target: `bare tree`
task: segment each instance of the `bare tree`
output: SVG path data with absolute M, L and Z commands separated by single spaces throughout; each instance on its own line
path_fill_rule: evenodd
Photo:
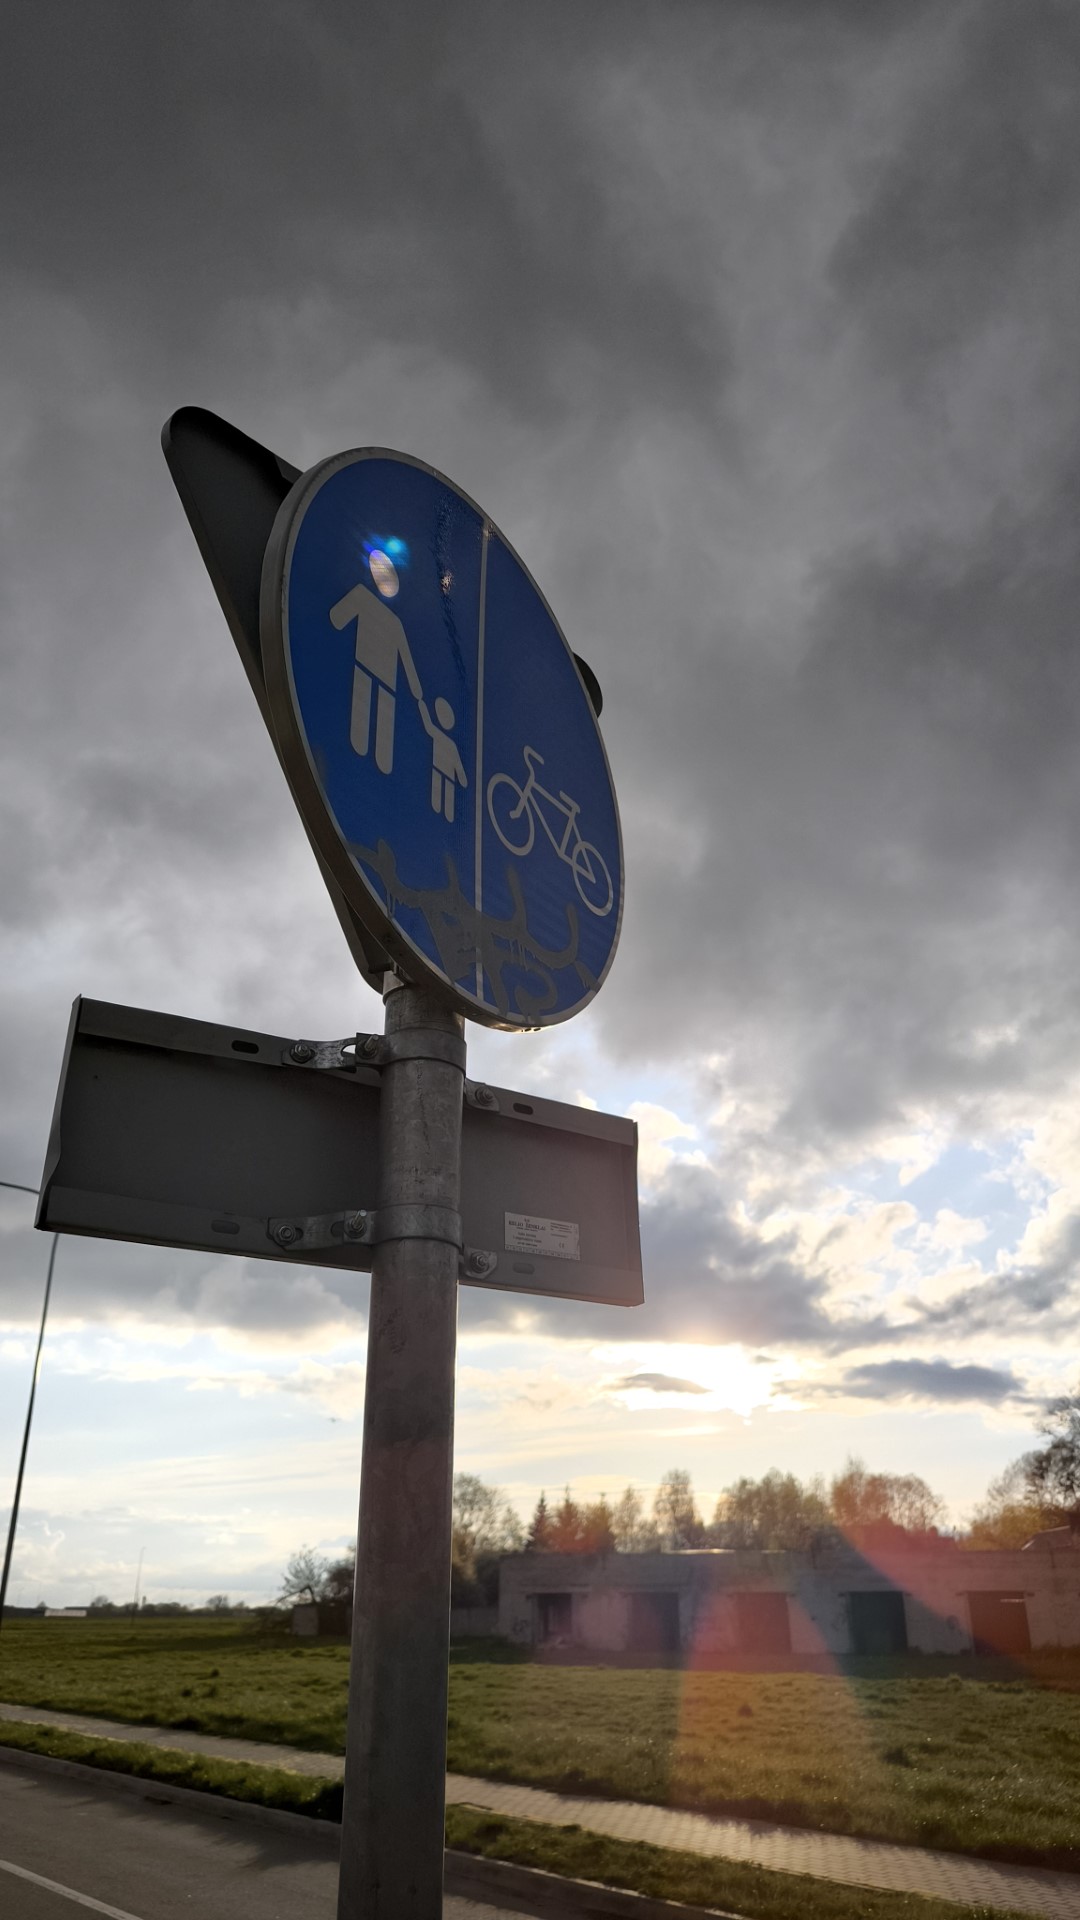
M 945 1505 L 920 1476 L 870 1472 L 861 1460 L 850 1456 L 841 1474 L 833 1479 L 830 1487 L 829 1502 L 833 1522 L 842 1530 L 888 1523 L 912 1532 L 924 1532 L 935 1528 L 945 1517 Z
M 462 1550 L 472 1554 L 514 1551 L 523 1544 L 523 1529 L 516 1512 L 498 1489 L 488 1486 L 478 1476 L 462 1472 L 454 1475 L 452 1517 L 454 1533 Z
M 621 1552 L 639 1552 L 657 1549 L 660 1543 L 659 1531 L 655 1520 L 645 1515 L 643 1498 L 634 1486 L 627 1486 L 614 1505 L 611 1516 L 611 1525 L 616 1549 Z
M 804 1484 L 796 1476 L 773 1469 L 757 1480 L 744 1476 L 722 1492 L 714 1514 L 713 1535 L 717 1544 L 731 1548 L 752 1548 L 762 1550 L 798 1550 L 806 1548 L 815 1533 L 829 1524 L 829 1511 L 822 1482 L 816 1479 Z
M 1049 1402 L 1039 1427 L 1049 1444 L 1026 1456 L 1026 1478 L 1032 1494 L 1045 1507 L 1060 1511 L 1067 1516 L 1080 1515 L 1080 1393 L 1057 1397 Z
M 663 1475 L 654 1500 L 654 1515 L 663 1544 L 671 1550 L 693 1547 L 702 1543 L 704 1530 L 696 1505 L 689 1473 L 683 1469 L 671 1469 Z
M 329 1569 L 329 1562 L 306 1545 L 292 1555 L 287 1564 L 278 1596 L 278 1604 L 300 1601 L 315 1605 L 322 1596 Z
M 452 1598 L 455 1605 L 490 1603 L 492 1594 L 497 1591 L 499 1554 L 519 1549 L 524 1543 L 524 1531 L 516 1513 L 498 1489 L 490 1487 L 476 1475 L 459 1473 L 454 1475 L 452 1514 Z

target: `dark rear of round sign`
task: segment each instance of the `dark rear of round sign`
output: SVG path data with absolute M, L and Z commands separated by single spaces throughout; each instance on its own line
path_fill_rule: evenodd
M 449 988 L 467 1017 L 502 1028 L 539 1027 L 567 1019 L 588 1004 L 607 975 L 618 939 L 624 898 L 621 835 L 610 771 L 589 694 L 573 656 L 539 589 L 506 540 L 468 497 L 428 466 L 384 449 L 335 455 L 299 478 L 279 511 L 262 570 L 261 638 L 271 713 L 282 757 L 309 830 L 346 899 L 407 976 Z

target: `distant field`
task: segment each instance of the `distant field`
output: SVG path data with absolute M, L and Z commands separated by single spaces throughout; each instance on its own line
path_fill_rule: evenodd
M 879 1662 L 858 1677 L 800 1673 L 773 1674 L 545 1666 L 485 1658 L 482 1650 L 462 1648 L 450 1669 L 449 1765 L 456 1771 L 586 1792 L 771 1818 L 795 1824 L 1016 1857 L 1080 1852 L 1080 1662 L 1041 1660 L 1030 1679 L 1001 1677 L 1003 1669 L 970 1666 L 963 1675 L 924 1664 Z M 0 1699 L 340 1752 L 343 1744 L 348 1650 L 341 1644 L 311 1644 L 215 1622 L 52 1622 L 7 1621 L 0 1642 Z

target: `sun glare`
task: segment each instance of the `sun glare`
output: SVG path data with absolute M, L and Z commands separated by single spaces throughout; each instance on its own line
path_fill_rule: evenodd
M 691 1414 L 728 1411 L 744 1416 L 773 1400 L 778 1380 L 791 1374 L 791 1363 L 772 1356 L 759 1356 L 739 1344 L 707 1345 L 654 1344 L 602 1349 L 599 1356 L 619 1372 L 611 1391 L 630 1411 L 650 1408 L 679 1409 Z

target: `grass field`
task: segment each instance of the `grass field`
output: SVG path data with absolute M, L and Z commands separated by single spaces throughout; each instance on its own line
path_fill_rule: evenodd
M 737 1913 L 747 1920 L 789 1920 L 794 1912 L 803 1920 L 1021 1920 L 1004 1910 L 837 1884 L 591 1834 L 575 1826 L 558 1828 L 454 1805 L 447 1809 L 446 1842 L 451 1848 L 705 1908 Z M 165 1783 L 329 1820 L 340 1820 L 342 1791 L 340 1783 L 302 1777 L 282 1770 L 211 1760 L 134 1743 L 99 1740 L 42 1727 L 0 1724 L 0 1744 Z
M 995 1676 L 992 1667 L 959 1673 L 885 1665 L 862 1675 L 774 1674 L 544 1666 L 496 1659 L 459 1648 L 450 1675 L 449 1764 L 453 1770 L 574 1791 L 768 1818 L 799 1825 L 1014 1858 L 1080 1863 L 1080 1668 L 1075 1661 L 1044 1662 L 1026 1679 Z M 123 1720 L 279 1741 L 316 1750 L 343 1751 L 348 1651 L 339 1644 L 305 1644 L 216 1622 L 7 1621 L 0 1644 L 0 1698 L 33 1706 L 66 1708 Z

